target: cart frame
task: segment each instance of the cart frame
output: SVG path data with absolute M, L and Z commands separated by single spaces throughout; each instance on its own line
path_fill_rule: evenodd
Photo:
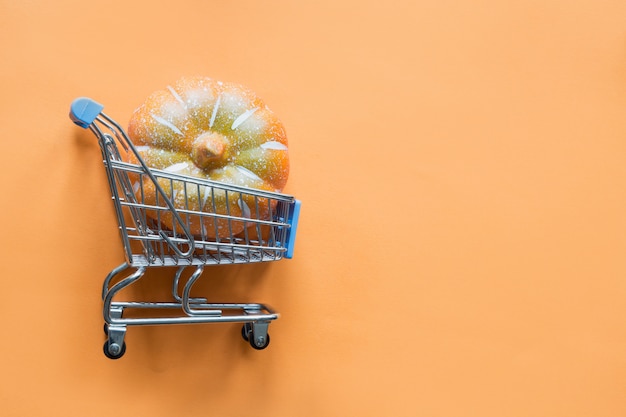
M 301 203 L 292 196 L 221 183 L 148 167 L 120 124 L 102 112 L 104 106 L 91 99 L 82 97 L 73 101 L 70 110 L 70 119 L 80 127 L 91 130 L 98 140 L 100 146 L 125 255 L 125 262 L 114 268 L 105 278 L 102 289 L 104 327 L 107 337 L 103 349 L 106 356 L 112 359 L 119 359 L 126 351 L 125 335 L 128 326 L 237 322 L 242 324 L 241 336 L 256 350 L 265 349 L 269 343 L 268 325 L 280 315 L 265 303 L 209 303 L 206 298 L 191 297 L 191 289 L 203 274 L 206 265 L 243 264 L 274 261 L 293 256 L 296 233 Z M 124 289 L 139 281 L 150 268 L 165 268 L 174 270 L 171 290 L 172 300 L 159 302 L 133 301 L 116 301 L 115 297 Z M 188 202 L 192 197 L 213 203 L 218 195 L 225 198 L 227 211 L 222 213 L 214 207 L 204 205 L 204 210 L 194 210 Z M 143 183 L 154 185 L 156 201 L 145 201 Z M 123 160 L 119 145 L 126 151 L 133 154 L 138 163 L 130 163 Z M 184 190 L 184 208 L 177 207 L 176 189 Z M 192 234 L 190 225 L 194 222 L 203 224 L 200 236 Z M 229 232 L 225 238 L 217 233 L 217 223 L 227 225 Z M 140 317 L 128 317 L 124 312 L 140 309 L 147 313 Z M 239 205 L 238 216 L 231 212 L 228 202 Z M 233 232 L 232 224 L 244 224 L 243 232 Z M 166 216 L 171 219 L 171 227 L 165 227 L 160 220 Z M 187 268 L 193 271 L 183 284 L 182 275 Z M 215 233 L 205 227 L 206 223 L 215 225 Z

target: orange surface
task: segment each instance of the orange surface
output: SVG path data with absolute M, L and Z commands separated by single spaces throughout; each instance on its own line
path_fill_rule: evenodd
M 0 2 L 0 115 L 3 232 L 0 304 L 0 402 L 3 416 L 349 416 L 626 416 L 626 67 L 626 3 L 617 0 L 487 1 L 156 2 L 5 1 Z M 240 340 L 239 325 L 218 325 L 129 328 L 126 355 L 117 362 L 104 358 L 100 288 L 105 275 L 123 259 L 99 151 L 92 135 L 72 125 L 67 116 L 70 100 L 85 94 L 105 104 L 107 113 L 123 124 L 147 95 L 185 74 L 199 74 L 241 83 L 256 91 L 282 119 L 289 135 L 292 169 L 286 192 L 297 195 L 304 204 L 294 260 L 265 265 L 211 268 L 198 290 L 218 301 L 266 301 L 283 314 L 270 328 L 273 343 L 263 352 L 253 351 Z M 168 278 L 161 276 L 134 289 L 134 295 L 158 295 Z

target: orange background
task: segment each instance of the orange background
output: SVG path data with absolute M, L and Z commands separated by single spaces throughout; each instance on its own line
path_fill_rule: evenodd
M 0 294 L 0 402 L 3 416 L 382 416 L 626 416 L 626 49 L 626 3 L 620 0 L 350 1 L 297 2 L 219 1 L 0 1 L 0 166 L 2 170 L 2 290 Z M 105 275 L 124 259 L 96 138 L 71 124 L 67 115 L 71 100 L 87 95 L 105 104 L 105 112 L 125 126 L 133 109 L 150 93 L 187 74 L 199 74 L 247 85 L 261 96 L 285 123 L 290 140 L 291 174 L 287 192 L 304 201 L 295 258 L 266 265 L 209 268 L 198 290 L 215 301 L 261 301 L 273 305 L 283 316 L 269 327 L 273 343 L 260 353 L 243 343 L 236 324 L 144 327 L 129 328 L 126 355 L 116 362 L 104 358 L 100 289 Z M 135 288 L 135 296 L 158 295 L 169 278 L 160 276 Z

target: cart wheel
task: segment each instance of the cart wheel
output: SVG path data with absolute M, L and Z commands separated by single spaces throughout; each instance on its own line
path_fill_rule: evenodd
M 119 359 L 125 354 L 126 350 L 126 344 L 127 343 L 123 342 L 121 347 L 116 344 L 110 344 L 108 340 L 104 344 L 103 349 L 105 356 L 110 359 Z
M 249 341 L 249 335 L 251 334 L 252 328 L 251 324 L 249 323 L 245 323 L 242 327 L 241 332 L 242 336 L 245 341 Z
M 255 338 L 253 334 L 249 339 L 249 342 L 252 347 L 253 348 L 257 350 L 262 350 L 266 348 L 269 345 L 270 341 L 270 335 L 266 334 L 265 338 L 263 339 L 262 343 L 258 344 L 255 343 Z

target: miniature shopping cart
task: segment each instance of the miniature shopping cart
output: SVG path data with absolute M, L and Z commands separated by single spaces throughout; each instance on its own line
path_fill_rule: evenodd
M 210 303 L 204 298 L 190 297 L 191 290 L 207 265 L 243 264 L 273 261 L 292 257 L 301 202 L 291 196 L 197 178 L 148 167 L 122 128 L 112 119 L 102 112 L 104 106 L 88 98 L 78 98 L 71 104 L 70 117 L 74 123 L 93 132 L 99 141 L 125 254 L 125 262 L 112 270 L 104 280 L 102 296 L 104 305 L 103 311 L 107 338 L 103 351 L 108 358 L 117 359 L 125 353 L 126 347 L 124 339 L 128 326 L 229 322 L 242 323 L 242 336 L 256 350 L 264 349 L 269 343 L 268 325 L 279 316 L 268 305 L 256 303 Z M 115 296 L 145 275 L 148 268 L 169 266 L 172 270 L 172 299 L 166 302 L 114 301 Z M 244 232 L 231 231 L 227 236 L 203 230 L 200 234 L 192 234 L 190 225 L 210 221 L 227 225 L 245 222 Z M 226 213 L 211 207 L 212 196 L 225 196 L 227 201 L 248 201 L 246 213 L 227 208 Z M 174 206 L 174 194 L 176 189 L 183 189 L 185 203 L 193 197 L 198 201 L 210 201 L 200 210 L 193 210 L 189 204 Z M 144 182 L 154 187 L 156 199 L 148 201 L 143 192 Z M 137 164 L 123 160 L 119 145 L 136 156 Z M 126 310 L 141 310 L 142 314 L 125 317 Z M 193 271 L 186 280 L 182 278 L 187 267 Z M 166 227 L 160 219 L 169 219 Z

